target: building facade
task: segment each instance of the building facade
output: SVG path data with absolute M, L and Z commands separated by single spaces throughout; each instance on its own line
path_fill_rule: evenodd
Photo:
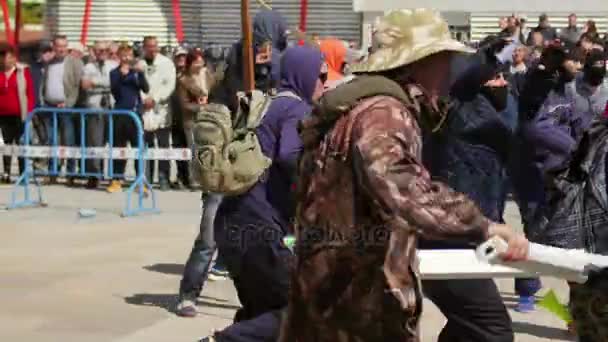
M 88 37 L 90 41 L 104 39 L 138 41 L 147 35 L 156 35 L 163 45 L 177 45 L 172 4 L 171 0 L 93 0 Z M 234 43 L 241 35 L 241 27 L 240 0 L 180 0 L 184 40 L 194 44 L 215 43 L 226 46 Z M 352 11 L 352 0 L 308 0 L 307 31 L 325 36 L 334 36 L 342 39 L 359 41 L 361 33 L 361 14 Z M 67 35 L 70 40 L 80 40 L 85 4 L 85 0 L 47 0 L 46 21 L 50 34 L 62 33 Z M 296 0 L 266 0 L 274 9 L 278 10 L 285 16 L 292 31 L 296 30 L 299 25 L 300 11 L 300 2 Z M 263 6 L 256 0 L 250 0 L 251 17 Z
M 332 36 L 351 41 L 360 41 L 362 46 L 369 46 L 373 24 L 377 17 L 392 9 L 428 7 L 440 10 L 449 23 L 455 38 L 463 40 L 478 41 L 490 34 L 498 32 L 498 18 L 515 14 L 527 17 L 529 29 L 535 27 L 539 14 L 544 12 L 548 14 L 554 27 L 559 28 L 566 26 L 568 13 L 578 13 L 580 25 L 589 19 L 595 20 L 601 33 L 608 32 L 608 1 L 592 0 L 561 1 L 547 0 L 458 0 L 308 0 L 307 32 L 327 36 Z M 89 41 L 105 39 L 138 41 L 147 35 L 156 35 L 164 46 L 177 44 L 171 0 L 94 0 L 89 29 Z M 185 40 L 195 44 L 215 43 L 226 46 L 230 45 L 240 37 L 240 0 L 181 0 L 181 11 Z M 47 0 L 46 19 L 48 33 L 65 33 L 72 40 L 79 40 L 81 32 L 85 0 Z M 264 0 L 285 16 L 293 32 L 299 26 L 300 0 Z M 261 8 L 262 0 L 250 0 L 251 17 Z

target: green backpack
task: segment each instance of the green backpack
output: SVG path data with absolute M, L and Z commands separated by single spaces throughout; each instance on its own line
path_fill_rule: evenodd
M 256 90 L 248 95 L 239 92 L 239 110 L 233 119 L 232 113 L 226 106 L 218 104 L 210 104 L 202 106 L 196 116 L 193 128 L 193 155 L 192 170 L 203 191 L 228 195 L 238 195 L 247 192 L 259 179 L 272 162 L 263 153 L 255 131 L 274 98 L 281 97 L 291 97 L 299 99 L 295 94 L 288 92 L 282 92 L 273 97 L 267 96 L 260 91 Z

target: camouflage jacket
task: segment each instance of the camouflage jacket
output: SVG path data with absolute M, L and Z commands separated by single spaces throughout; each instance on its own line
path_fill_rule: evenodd
M 421 132 L 418 121 L 421 109 L 431 107 L 419 87 L 410 87 L 408 104 L 389 96 L 374 96 L 361 101 L 337 121 L 318 143 L 308 143 L 303 137 L 305 148 L 301 161 L 298 188 L 300 193 L 297 220 L 296 269 L 293 276 L 288 315 L 282 329 L 280 341 L 314 342 L 367 341 L 418 341 L 417 327 L 421 311 L 422 297 L 416 257 L 417 237 L 439 240 L 458 237 L 473 241 L 486 239 L 489 222 L 468 198 L 452 191 L 443 184 L 432 182 L 421 161 Z M 311 129 L 303 122 L 304 130 Z

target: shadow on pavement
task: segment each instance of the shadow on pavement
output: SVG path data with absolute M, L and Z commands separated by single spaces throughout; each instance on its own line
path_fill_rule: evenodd
M 127 304 L 141 306 L 148 306 L 161 308 L 166 310 L 172 313 L 175 313 L 176 306 L 178 298 L 177 294 L 135 294 L 129 297 L 125 297 L 124 299 Z
M 211 302 L 209 301 L 197 299 L 197 305 L 206 307 L 224 309 L 233 310 L 237 310 L 241 308 L 239 305 L 225 304 Z
M 552 341 L 575 341 L 575 339 L 567 330 L 550 327 L 536 325 L 534 324 L 522 322 L 512 322 L 513 329 L 516 333 L 525 334 L 542 338 L 548 339 Z
M 164 274 L 173 275 L 182 275 L 185 267 L 183 264 L 167 263 L 159 263 L 151 265 L 142 267 L 149 271 L 156 272 Z
M 127 304 L 141 306 L 146 306 L 162 308 L 171 313 L 175 313 L 178 300 L 178 296 L 175 294 L 135 294 L 129 297 L 123 298 Z M 229 304 L 222 304 L 226 302 L 225 300 L 207 296 L 202 296 L 203 300 L 198 299 L 196 304 L 200 307 L 204 307 L 221 309 L 232 310 L 239 310 L 241 306 Z

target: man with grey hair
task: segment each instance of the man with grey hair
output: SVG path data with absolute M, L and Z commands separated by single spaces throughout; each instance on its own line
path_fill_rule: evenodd
M 109 59 L 110 47 L 109 42 L 101 41 L 96 41 L 93 49 L 94 57 L 94 62 L 90 62 L 84 67 L 81 86 L 85 94 L 85 107 L 89 109 L 95 109 L 100 111 L 99 114 L 87 116 L 86 126 L 86 145 L 89 147 L 98 147 L 104 145 L 105 122 L 106 120 L 105 111 L 112 109 L 114 101 L 111 94 L 110 83 L 110 72 L 119 66 L 116 62 Z M 100 159 L 87 160 L 86 171 L 92 173 L 99 173 L 103 171 Z M 97 177 L 90 177 L 86 186 L 92 189 L 97 188 L 99 180 Z
M 55 57 L 49 63 L 42 76 L 41 97 L 41 101 L 45 107 L 56 108 L 62 108 L 71 107 L 75 101 L 73 91 L 75 80 L 79 76 L 72 73 L 68 76 L 66 70 L 74 70 L 72 61 L 68 62 L 68 59 L 73 59 L 73 55 L 68 58 L 70 51 L 66 35 L 59 35 L 54 37 L 52 43 Z M 63 116 L 57 116 L 57 141 L 53 141 L 53 123 L 52 116 L 48 115 L 42 117 L 47 129 L 48 145 L 52 144 L 72 146 L 75 144 L 75 135 L 74 122 L 71 117 Z M 75 172 L 76 168 L 75 160 L 69 160 L 67 172 Z M 56 176 L 51 174 L 50 182 L 54 184 Z M 49 166 L 49 170 L 54 172 L 52 161 Z M 61 165 L 57 164 L 57 171 L 61 170 Z M 72 53 L 76 54 L 79 53 L 72 48 Z M 69 64 L 69 68 L 65 68 Z

